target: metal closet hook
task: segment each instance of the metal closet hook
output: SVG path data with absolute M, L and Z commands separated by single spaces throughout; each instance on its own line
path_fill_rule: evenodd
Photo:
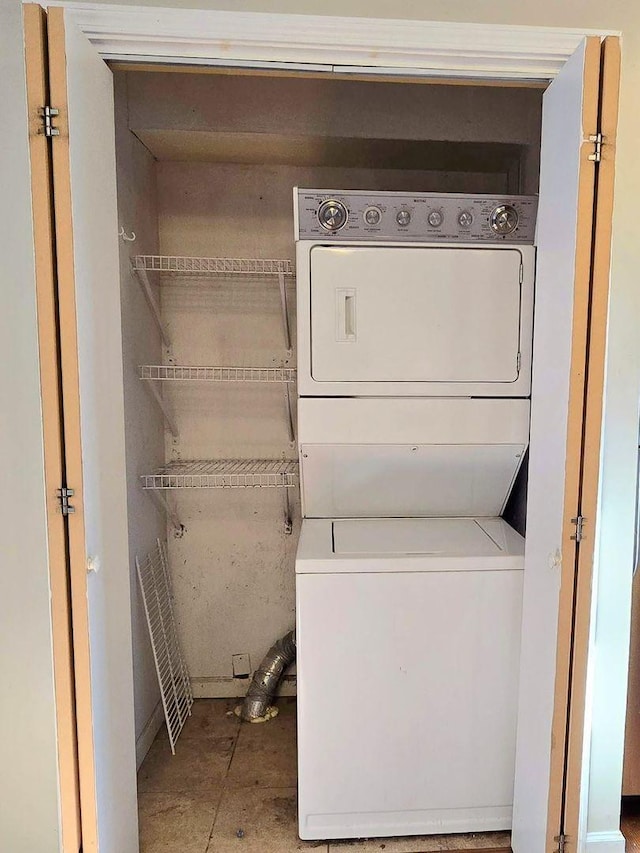
M 120 237 L 126 242 L 132 242 L 136 240 L 136 235 L 134 231 L 131 232 L 131 236 L 127 235 L 123 226 L 121 226 L 118 235 Z

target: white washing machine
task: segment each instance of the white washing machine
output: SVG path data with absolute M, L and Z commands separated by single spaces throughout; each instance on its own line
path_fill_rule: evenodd
M 303 839 L 350 838 L 506 829 L 511 826 L 524 541 L 501 517 L 528 444 L 534 253 L 532 248 L 535 201 L 448 196 L 297 191 L 299 435 L 303 524 L 296 560 L 298 709 L 299 834 Z
M 304 523 L 297 559 L 298 742 L 299 835 L 305 839 L 351 838 L 509 829 L 512 812 L 524 541 L 501 519 L 397 519 L 308 519 Z

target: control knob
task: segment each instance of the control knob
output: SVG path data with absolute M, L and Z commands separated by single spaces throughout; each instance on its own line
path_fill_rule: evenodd
M 458 217 L 458 224 L 463 228 L 468 228 L 472 226 L 473 220 L 473 214 L 469 211 L 465 210 L 460 213 Z
M 372 226 L 377 226 L 380 222 L 382 217 L 382 213 L 380 209 L 376 206 L 370 206 L 365 209 L 364 214 L 364 219 L 367 225 Z
M 496 234 L 503 235 L 511 234 L 517 228 L 519 220 L 518 212 L 512 205 L 504 204 L 495 208 L 490 217 L 490 224 L 492 229 Z
M 433 208 L 428 215 L 428 222 L 430 226 L 436 228 L 442 225 L 444 218 L 443 213 L 439 210 Z
M 348 212 L 346 206 L 341 202 L 334 199 L 329 199 L 322 202 L 318 208 L 317 217 L 320 224 L 323 228 L 329 231 L 337 231 L 344 227 L 348 218 Z
M 399 226 L 403 227 L 409 225 L 411 219 L 411 215 L 410 210 L 402 209 L 398 211 L 396 216 L 396 220 Z

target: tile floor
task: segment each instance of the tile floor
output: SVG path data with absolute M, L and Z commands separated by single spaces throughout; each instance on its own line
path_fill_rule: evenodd
M 308 850 L 327 853 L 423 853 L 480 849 L 488 853 L 509 853 L 509 834 L 456 835 L 362 841 L 324 842 L 303 842 L 298 839 L 296 829 L 296 728 L 294 699 L 279 699 L 279 716 L 265 724 L 242 724 L 232 711 L 238 700 L 197 700 L 172 757 L 164 727 L 160 731 L 139 771 L 138 778 L 141 853 L 291 853 Z

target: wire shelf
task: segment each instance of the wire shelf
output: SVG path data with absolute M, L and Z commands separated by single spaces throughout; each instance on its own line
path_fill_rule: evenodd
M 173 597 L 165 547 L 158 539 L 156 549 L 142 559 L 136 558 L 136 566 L 160 689 L 170 746 L 174 755 L 176 741 L 191 711 L 193 703 L 193 697 L 189 675 L 179 644 L 173 607 Z
M 239 382 L 264 383 L 294 383 L 296 379 L 296 368 L 270 367 L 238 367 L 204 366 L 152 365 L 141 365 L 140 370 L 140 378 L 146 380 L 171 381 Z
M 294 270 L 292 261 L 285 259 L 211 258 L 155 255 L 138 255 L 133 258 L 133 269 L 157 272 L 165 274 L 196 276 L 244 277 L 249 276 L 259 277 L 274 276 L 293 276 Z
M 153 473 L 141 476 L 143 488 L 149 490 L 208 488 L 291 488 L 297 486 L 298 476 L 298 462 L 291 460 L 283 460 L 225 459 L 223 460 L 198 460 L 175 462 L 163 466 Z
M 276 278 L 278 285 L 285 346 L 288 352 L 292 351 L 291 334 L 287 303 L 287 288 L 294 275 L 293 262 L 287 259 L 213 258 L 155 255 L 136 255 L 132 260 L 132 270 L 142 289 L 159 329 L 165 349 L 171 351 L 171 340 L 162 318 L 159 304 L 150 282 L 148 272 L 158 272 L 162 274 L 161 278 L 166 275 L 182 278 L 214 278 L 228 279 L 249 278 L 260 279 Z

